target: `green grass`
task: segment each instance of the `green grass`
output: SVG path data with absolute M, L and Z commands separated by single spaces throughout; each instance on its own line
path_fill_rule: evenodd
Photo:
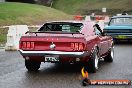
M 61 10 L 67 13 L 74 14 L 90 14 L 91 12 L 100 13 L 102 8 L 105 7 L 108 9 L 108 14 L 112 14 L 111 15 L 115 14 L 120 13 L 125 10 L 126 11 L 128 11 L 128 13 L 132 14 L 132 9 L 131 4 L 132 6 L 132 0 L 54 0 L 54 2 L 53 7 L 59 10 Z
M 9 29 L 4 28 L 0 28 L 0 44 L 5 44 L 7 39 L 6 35 L 8 30 Z
M 1 36 L 0 34 L 0 43 L 5 43 L 6 39 L 6 35 L 2 34 Z
M 72 17 L 72 16 L 65 13 L 52 8 L 39 5 L 32 4 L 20 3 L 7 2 L 5 3 L 0 3 L 0 26 L 12 25 L 17 24 L 22 24 L 33 25 L 42 24 L 47 21 L 58 20 L 62 20 L 71 19 Z M 0 29 L 0 44 L 3 43 L 3 45 L 6 41 L 6 37 L 8 29 Z
M 71 16 L 67 14 L 66 14 L 63 12 L 56 10 L 52 8 L 39 5 L 32 4 L 20 3 L 7 2 L 5 3 L 0 3 L 0 26 L 6 25 L 19 24 L 28 24 L 28 25 L 44 23 L 46 21 L 56 20 L 60 20 L 71 19 Z

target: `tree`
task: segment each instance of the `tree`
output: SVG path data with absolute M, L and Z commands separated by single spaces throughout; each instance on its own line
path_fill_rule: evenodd
M 36 3 L 48 6 L 52 6 L 51 5 L 53 1 L 54 0 L 35 0 L 36 2 Z
M 7 0 L 5 1 L 14 2 L 18 2 L 31 3 L 35 3 L 35 0 Z

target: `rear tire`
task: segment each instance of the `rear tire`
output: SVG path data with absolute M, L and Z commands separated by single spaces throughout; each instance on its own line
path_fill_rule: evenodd
M 98 68 L 98 64 L 99 62 L 98 51 L 96 47 L 94 51 L 92 54 L 91 59 L 89 59 L 88 63 L 85 65 L 85 69 L 89 72 L 93 73 L 97 73 L 96 72 Z
M 39 62 L 31 60 L 25 60 L 25 65 L 29 72 L 30 71 L 38 71 L 38 70 L 40 67 L 41 62 Z
M 109 51 L 107 55 L 104 59 L 105 62 L 113 62 L 114 54 L 114 46 L 112 46 Z

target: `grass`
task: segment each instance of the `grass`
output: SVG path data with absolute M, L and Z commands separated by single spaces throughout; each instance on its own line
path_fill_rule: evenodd
M 0 3 L 0 26 L 6 25 L 19 24 L 26 24 L 28 25 L 44 23 L 45 21 L 56 20 L 60 20 L 71 19 L 71 16 L 63 12 L 56 10 L 52 8 L 39 5 L 31 4 L 21 3 L 7 2 L 5 3 Z
M 0 44 L 4 44 L 6 43 L 7 37 L 6 36 L 8 29 L 4 28 L 0 28 Z M 0 45 L 0 46 L 1 46 L 2 45 Z
M 53 7 L 59 10 L 61 10 L 67 13 L 72 14 L 91 14 L 91 12 L 99 13 L 100 14 L 103 7 L 106 7 L 108 12 L 107 13 L 107 14 L 111 14 L 111 15 L 115 14 L 120 13 L 123 11 L 127 11 L 130 14 L 132 14 L 132 10 L 131 3 L 132 5 L 132 0 L 54 0 L 54 2 Z
M 11 2 L 8 2 L 4 3 L 0 3 L 0 26 L 12 25 L 16 24 L 20 25 L 18 24 L 22 24 L 33 25 L 42 24 L 47 21 L 58 20 L 62 20 L 71 19 L 72 17 L 72 16 L 65 13 L 52 8 L 39 5 L 32 4 L 20 3 Z M 6 37 L 8 29 L 0 29 L 0 44 L 5 44 L 6 42 Z
M 5 43 L 6 39 L 6 35 L 2 34 L 0 36 L 0 43 Z

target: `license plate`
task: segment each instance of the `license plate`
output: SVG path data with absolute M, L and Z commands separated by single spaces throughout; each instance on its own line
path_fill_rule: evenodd
M 115 38 L 122 39 L 126 39 L 128 37 L 121 35 L 120 35 Z
M 49 62 L 53 61 L 57 61 L 58 62 L 59 60 L 59 56 L 45 56 L 45 61 Z

